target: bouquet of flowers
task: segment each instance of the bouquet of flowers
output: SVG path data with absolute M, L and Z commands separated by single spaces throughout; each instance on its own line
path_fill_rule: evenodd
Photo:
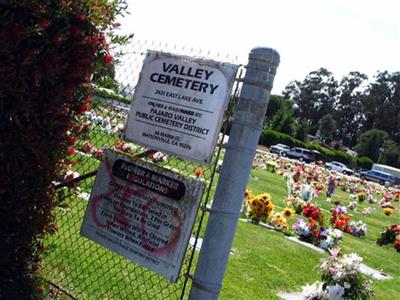
M 301 213 L 306 205 L 306 202 L 299 197 L 298 196 L 290 195 L 286 198 L 286 204 L 288 207 L 292 207 L 295 210 L 296 214 L 301 214 Z
M 394 209 L 391 207 L 384 207 L 384 208 L 383 210 L 385 215 L 390 216 L 392 213 Z
M 302 294 L 306 300 L 318 300 L 363 299 L 370 299 L 374 294 L 371 288 L 371 281 L 361 273 L 360 266 L 362 259 L 356 253 L 347 254 L 342 257 L 338 257 L 339 251 L 337 250 L 330 251 L 332 255 L 321 262 L 320 267 L 322 275 L 322 282 L 318 281 L 311 285 L 303 286 Z
M 244 195 L 244 197 L 240 213 L 241 213 L 242 216 L 246 217 L 246 215 L 249 209 L 248 205 L 248 201 L 253 197 L 252 191 L 250 189 L 246 189 Z
M 369 299 L 373 294 L 371 287 L 371 280 L 367 279 L 367 277 L 361 273 L 360 268 L 362 258 L 354 253 L 346 254 L 341 257 L 337 254 L 329 257 L 320 264 L 320 268 L 322 273 L 322 279 L 325 284 L 325 289 L 329 295 L 334 294 L 338 297 L 333 299 Z
M 334 209 L 331 214 L 330 219 L 330 224 L 334 226 L 333 227 L 343 231 L 343 232 L 350 233 L 351 235 L 352 232 L 350 227 L 349 226 L 350 216 L 346 216 L 341 213 L 340 212 L 339 214 L 337 209 Z
M 397 252 L 400 252 L 400 239 L 399 238 L 395 240 L 394 244 L 394 248 L 395 248 Z
M 299 219 L 293 224 L 292 228 L 297 235 L 298 235 L 300 239 L 306 242 L 313 243 L 311 244 L 316 244 L 316 237 L 317 235 L 315 233 L 313 234 L 312 230 L 310 225 L 306 223 L 303 219 Z
M 312 244 L 320 247 L 326 250 L 334 248 L 342 239 L 343 233 L 339 230 L 331 228 L 326 229 L 313 219 L 309 219 L 308 223 L 302 219 L 298 219 L 292 226 L 293 231 L 299 236 L 299 239 Z
M 377 244 L 381 246 L 383 245 L 395 243 L 397 235 L 400 234 L 400 225 L 394 224 L 392 224 L 390 228 L 385 228 L 381 233 L 377 240 Z
M 357 195 L 357 200 L 360 202 L 364 202 L 366 200 L 367 196 L 368 195 L 364 192 L 359 192 Z
M 92 155 L 97 158 L 102 158 L 104 152 L 103 149 L 98 149 L 90 143 L 89 142 L 85 142 L 82 147 L 80 151 L 89 155 L 91 154 Z
M 352 211 L 357 209 L 357 201 L 352 201 L 352 203 L 351 201 L 347 207 L 349 210 L 353 210 Z
M 304 214 L 302 215 L 310 220 L 311 219 L 317 222 L 322 226 L 324 217 L 322 212 L 321 209 L 311 204 L 307 204 L 307 205 L 304 209 L 302 214 Z
M 319 245 L 321 248 L 326 250 L 335 248 L 336 245 L 341 241 L 343 236 L 343 232 L 337 229 L 329 228 L 327 229 L 323 229 L 320 234 L 320 243 Z
M 368 215 L 372 212 L 376 210 L 375 208 L 371 207 L 366 207 L 365 209 L 364 207 L 361 213 L 365 215 Z
M 270 222 L 274 227 L 277 230 L 283 231 L 288 229 L 288 224 L 287 220 L 284 216 L 283 213 L 275 213 L 271 218 Z
M 249 207 L 250 213 L 249 211 L 249 216 L 252 221 L 252 222 L 257 224 L 261 221 L 266 222 L 272 214 L 274 207 L 270 194 L 266 193 L 261 194 L 253 196 L 253 197 L 248 200 L 247 200 Z
M 365 222 L 361 221 L 351 221 L 349 224 L 349 226 L 353 235 L 359 238 L 360 238 L 366 235 L 367 231 L 367 225 Z

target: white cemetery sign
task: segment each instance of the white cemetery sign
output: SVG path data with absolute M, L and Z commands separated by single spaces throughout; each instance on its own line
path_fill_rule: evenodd
M 152 51 L 148 51 L 145 59 L 135 91 L 133 100 L 125 127 L 125 139 L 161 151 L 204 164 L 210 163 L 216 144 L 224 112 L 228 103 L 237 70 L 237 66 L 230 64 Z
M 204 186 L 204 181 L 192 178 L 186 178 L 176 174 L 169 170 L 158 167 L 145 162 L 129 158 L 124 155 L 120 155 L 108 150 L 105 155 L 103 162 L 97 174 L 81 228 L 82 235 L 111 250 L 165 277 L 173 282 L 177 280 L 187 247 Z

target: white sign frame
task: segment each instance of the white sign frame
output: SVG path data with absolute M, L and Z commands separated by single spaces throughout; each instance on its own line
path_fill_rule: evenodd
M 157 150 L 203 164 L 210 164 L 213 155 L 222 123 L 223 114 L 229 101 L 238 66 L 231 64 L 148 50 L 143 65 L 136 88 L 124 132 L 124 139 L 144 146 L 148 148 Z
M 186 251 L 204 187 L 206 182 L 193 178 L 186 178 L 167 169 L 107 150 L 102 163 L 97 173 L 96 178 L 81 227 L 81 235 L 138 264 L 155 272 L 173 282 L 177 282 Z

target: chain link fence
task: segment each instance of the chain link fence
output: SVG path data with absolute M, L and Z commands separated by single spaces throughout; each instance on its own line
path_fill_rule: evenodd
M 45 259 L 43 274 L 46 276 L 53 298 L 62 299 L 187 299 L 190 285 L 189 274 L 192 274 L 197 257 L 196 246 L 205 229 L 206 209 L 214 192 L 218 178 L 217 170 L 223 155 L 223 147 L 225 136 L 232 118 L 240 85 L 240 79 L 236 80 L 228 109 L 224 115 L 223 128 L 211 165 L 205 166 L 169 155 L 163 157 L 158 153 L 134 144 L 122 141 L 121 137 L 123 128 L 146 50 L 149 49 L 227 61 L 238 64 L 237 58 L 224 57 L 217 53 L 197 51 L 183 47 L 170 47 L 166 44 L 135 41 L 118 51 L 125 53 L 120 57 L 120 67 L 117 67 L 115 77 L 119 84 L 119 93 L 111 92 L 105 89 L 99 89 L 91 110 L 86 113 L 82 122 L 83 138 L 76 143 L 76 152 L 72 158 L 75 162 L 63 182 L 58 183 L 57 188 L 58 194 L 55 213 L 58 229 L 56 234 L 48 238 L 46 245 L 48 249 Z M 99 166 L 103 149 L 112 147 L 116 148 L 140 159 L 169 168 L 185 176 L 194 176 L 197 169 L 202 171 L 200 177 L 207 182 L 193 229 L 190 245 L 187 250 L 178 281 L 174 283 L 124 258 L 81 236 L 79 232 L 94 180 L 95 173 Z M 238 78 L 243 74 L 240 68 Z

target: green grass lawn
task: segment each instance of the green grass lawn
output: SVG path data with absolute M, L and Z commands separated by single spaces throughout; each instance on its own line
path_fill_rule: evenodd
M 275 294 L 280 291 L 301 291 L 301 286 L 319 279 L 317 266 L 320 258 L 327 256 L 286 239 L 282 233 L 270 231 L 248 223 L 239 222 L 234 242 L 235 255 L 230 257 L 228 268 L 224 281 L 221 295 L 221 299 L 279 299 Z M 362 220 L 368 224 L 368 232 L 366 237 L 359 239 L 346 233 L 340 246 L 343 253 L 355 252 L 362 256 L 365 264 L 376 269 L 381 270 L 394 278 L 386 281 L 374 281 L 373 288 L 376 293 L 376 299 L 400 299 L 400 255 L 391 247 L 381 247 L 376 244 L 376 238 L 383 228 L 393 223 L 399 223 L 400 215 L 398 209 L 390 216 L 384 215 L 382 209 L 376 204 L 362 203 L 357 210 L 367 206 L 377 207 L 376 211 L 367 216 L 356 212 L 352 212 L 352 220 Z M 249 184 L 249 188 L 255 193 L 269 192 L 272 196 L 273 202 L 277 206 L 276 210 L 285 207 L 284 200 L 286 196 L 286 187 L 283 177 L 263 170 L 253 170 Z M 349 203 L 349 194 L 337 189 L 332 200 L 341 200 L 345 205 Z M 313 201 L 328 210 L 335 206 L 325 201 L 325 195 L 320 195 Z M 325 211 L 325 217 L 329 219 L 329 213 Z
M 177 284 L 170 284 L 159 276 L 140 267 L 80 236 L 79 231 L 87 201 L 73 196 L 67 208 L 56 208 L 56 215 L 59 229 L 58 233 L 47 241 L 50 251 L 45 260 L 45 273 L 47 278 L 58 284 L 80 299 L 179 299 L 181 287 L 184 279 L 182 274 Z M 300 291 L 302 285 L 312 283 L 320 278 L 317 266 L 321 258 L 328 256 L 286 239 L 283 233 L 268 230 L 249 223 L 239 222 L 221 293 L 221 299 L 278 299 L 276 294 L 281 291 Z M 357 212 L 351 212 L 353 220 L 362 220 L 368 224 L 368 232 L 366 237 L 358 239 L 346 233 L 340 246 L 344 253 L 355 252 L 364 258 L 364 263 L 391 275 L 393 279 L 385 281 L 374 281 L 373 286 L 377 299 L 400 299 L 400 255 L 391 247 L 379 247 L 376 243 L 376 238 L 383 228 L 393 223 L 400 223 L 400 214 L 398 209 L 390 216 L 385 216 L 378 204 L 361 203 L 358 208 L 360 212 L 363 207 L 372 206 L 378 209 L 367 216 Z M 283 177 L 260 169 L 253 169 L 248 186 L 255 194 L 269 192 L 278 212 L 285 207 L 286 187 Z M 99 160 L 77 153 L 74 158 L 81 161 L 74 167 L 81 175 L 97 169 Z M 180 170 L 186 175 L 193 175 L 193 170 L 201 166 L 171 157 L 165 164 Z M 92 132 L 90 137 L 96 147 L 106 144 L 112 146 L 117 138 L 97 130 Z M 327 202 L 323 193 L 312 201 L 324 209 L 326 221 L 329 217 L 329 210 L 335 205 Z M 332 200 L 339 200 L 346 205 L 350 202 L 349 194 L 337 189 Z M 81 185 L 83 191 L 89 192 L 93 177 Z M 210 181 L 212 172 L 211 168 L 204 168 L 204 178 Z M 204 234 L 205 226 L 202 226 L 200 236 Z M 185 271 L 190 256 L 185 259 Z M 210 192 L 214 193 L 215 185 Z M 294 224 L 295 218 L 289 223 Z M 194 261 L 198 260 L 196 253 Z

